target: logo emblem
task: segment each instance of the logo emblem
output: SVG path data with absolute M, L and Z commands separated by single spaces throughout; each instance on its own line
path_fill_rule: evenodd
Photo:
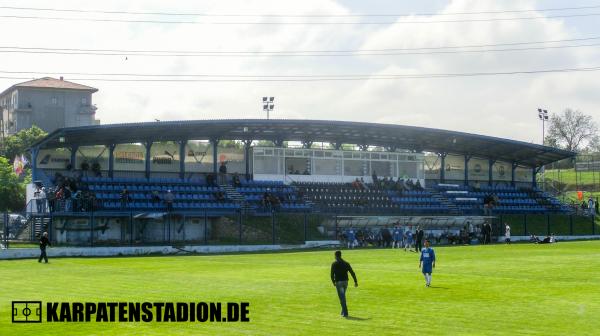
M 42 323 L 42 301 L 12 301 L 12 323 Z

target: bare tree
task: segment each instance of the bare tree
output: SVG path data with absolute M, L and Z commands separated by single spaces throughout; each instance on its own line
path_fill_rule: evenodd
M 572 151 L 577 151 L 581 150 L 594 142 L 598 132 L 598 128 L 591 116 L 584 114 L 578 110 L 567 108 L 560 114 L 553 114 L 550 121 L 550 125 L 547 136 L 545 140 L 546 144 L 552 146 Z

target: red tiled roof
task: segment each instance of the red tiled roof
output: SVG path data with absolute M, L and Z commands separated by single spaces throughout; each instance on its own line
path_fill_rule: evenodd
M 79 84 L 63 80 L 50 77 L 45 77 L 33 80 L 17 84 L 16 83 L 13 87 L 47 88 L 57 89 L 80 90 L 96 92 L 98 89 L 92 87 Z

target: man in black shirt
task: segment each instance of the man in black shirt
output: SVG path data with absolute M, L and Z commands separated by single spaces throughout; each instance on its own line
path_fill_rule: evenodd
M 331 279 L 333 283 L 337 290 L 338 295 L 342 309 L 341 314 L 344 317 L 348 317 L 348 311 L 346 303 L 346 299 L 345 295 L 348 285 L 348 272 L 350 273 L 354 281 L 355 287 L 358 287 L 357 279 L 354 272 L 351 267 L 349 263 L 342 259 L 341 255 L 341 251 L 335 251 L 335 257 L 336 261 L 332 263 L 331 270 Z
M 492 230 L 491 226 L 489 222 L 487 222 L 483 225 L 483 229 L 484 240 L 483 244 L 490 244 L 491 242 L 491 234 Z
M 416 252 L 420 253 L 423 247 L 422 244 L 424 236 L 424 233 L 423 228 L 422 230 L 420 226 L 417 226 L 417 229 L 415 233 L 415 252 Z
M 46 232 L 44 232 L 40 240 L 40 247 L 41 253 L 39 258 L 38 261 L 39 263 L 43 258 L 45 261 L 45 263 L 48 263 L 48 259 L 46 253 L 46 247 L 51 244 L 48 238 L 48 233 Z

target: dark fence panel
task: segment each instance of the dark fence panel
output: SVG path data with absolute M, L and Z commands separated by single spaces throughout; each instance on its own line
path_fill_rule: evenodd
M 336 214 L 312 213 L 290 213 L 280 212 L 253 214 L 236 212 L 227 214 L 211 213 L 146 213 L 114 212 L 34 213 L 19 218 L 14 215 L 0 214 L 0 243 L 4 247 L 12 245 L 16 248 L 21 243 L 35 244 L 41 232 L 47 231 L 53 244 L 59 246 L 119 246 L 142 245 L 197 245 L 212 244 L 216 245 L 243 244 L 301 244 L 306 241 L 331 240 L 341 239 L 340 225 L 348 221 L 349 216 L 340 216 Z M 500 215 L 493 220 L 494 236 L 504 236 L 504 223 L 509 223 L 513 237 L 534 234 L 542 237 L 552 233 L 559 236 L 566 235 L 590 235 L 599 233 L 600 219 L 587 216 L 549 215 Z M 380 217 L 358 216 L 364 220 Z M 436 229 L 435 225 L 425 230 Z

